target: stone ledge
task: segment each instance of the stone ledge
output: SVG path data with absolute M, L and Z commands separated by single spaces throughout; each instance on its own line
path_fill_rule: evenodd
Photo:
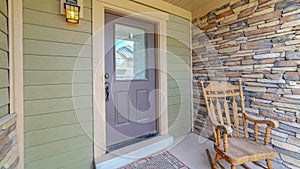
M 9 114 L 1 118 L 0 119 L 0 130 L 8 129 L 13 123 L 14 125 L 16 118 L 15 120 L 16 115 L 14 114 Z

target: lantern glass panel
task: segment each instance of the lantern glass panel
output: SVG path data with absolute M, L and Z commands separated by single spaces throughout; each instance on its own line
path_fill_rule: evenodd
M 79 23 L 80 9 L 80 7 L 79 6 L 68 3 L 65 4 L 66 16 L 66 21 L 72 23 Z

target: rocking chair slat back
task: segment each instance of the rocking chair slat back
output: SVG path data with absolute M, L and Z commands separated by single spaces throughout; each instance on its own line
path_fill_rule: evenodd
M 229 125 L 231 125 L 230 114 L 229 115 L 230 112 L 229 111 L 228 104 L 225 96 L 224 98 L 224 110 L 226 118 L 227 125 L 231 126 Z
M 232 107 L 233 111 L 234 123 L 236 131 L 236 135 L 238 138 L 239 134 L 239 124 L 238 113 L 238 109 L 236 101 L 234 97 L 233 96 L 233 100 Z
M 210 99 L 210 110 L 212 117 L 216 119 L 215 107 L 212 99 Z
M 239 136 L 239 118 L 238 114 L 239 112 L 238 105 L 238 101 L 242 106 L 244 103 L 243 94 L 240 89 L 241 89 L 241 81 L 239 87 L 238 85 L 236 86 L 229 83 L 224 82 L 218 83 L 220 82 L 212 82 L 206 87 L 204 87 L 204 82 L 200 82 L 201 87 L 202 86 L 204 98 L 205 101 L 207 106 L 208 115 L 214 119 L 221 124 L 226 124 L 230 126 L 234 125 L 235 135 L 235 136 Z M 245 111 L 244 107 L 241 106 L 242 118 Z M 246 120 L 243 118 L 243 122 L 244 128 L 247 128 L 246 124 Z M 246 131 L 245 138 L 247 134 L 247 132 Z M 233 120 L 233 124 L 231 123 Z
M 222 115 L 223 114 L 220 103 L 218 98 L 216 98 L 216 103 L 218 115 L 220 122 L 223 126 L 224 122 Z

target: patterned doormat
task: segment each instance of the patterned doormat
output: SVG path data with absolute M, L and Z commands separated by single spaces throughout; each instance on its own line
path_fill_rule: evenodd
M 175 157 L 167 151 L 162 152 L 158 153 L 157 153 L 145 158 L 144 158 L 132 163 L 118 169 L 189 169 L 185 164 L 180 161 Z

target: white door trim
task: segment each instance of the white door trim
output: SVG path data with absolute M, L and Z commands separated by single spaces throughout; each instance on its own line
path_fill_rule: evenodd
M 157 53 L 157 69 L 160 70 L 157 74 L 157 86 L 158 92 L 157 96 L 158 118 L 158 132 L 162 135 L 168 135 L 168 127 L 167 84 L 167 22 L 169 18 L 169 15 L 161 11 L 141 4 L 130 1 L 126 3 L 119 1 L 93 0 L 92 9 L 92 26 L 93 66 L 93 107 L 94 125 L 93 123 L 94 131 L 94 159 L 98 158 L 105 154 L 106 148 L 106 132 L 105 101 L 104 94 L 105 96 L 104 85 L 105 64 L 104 60 L 105 52 L 104 43 L 105 45 L 104 36 L 104 29 L 105 23 L 104 18 L 105 10 L 112 11 L 127 15 L 133 15 L 138 18 L 148 21 L 153 22 L 157 24 L 157 28 L 158 40 L 157 44 L 159 49 Z

